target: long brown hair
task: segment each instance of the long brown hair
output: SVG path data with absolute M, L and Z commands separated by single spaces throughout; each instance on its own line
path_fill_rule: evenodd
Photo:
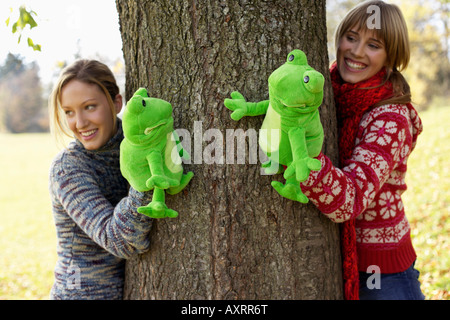
M 58 140 L 64 135 L 71 137 L 70 131 L 67 126 L 61 104 L 60 98 L 63 87 L 72 80 L 77 80 L 89 84 L 94 84 L 98 86 L 106 96 L 109 105 L 114 118 L 114 130 L 116 127 L 116 123 L 117 115 L 114 103 L 114 99 L 119 93 L 119 88 L 116 83 L 115 77 L 109 68 L 104 64 L 96 60 L 86 60 L 82 59 L 75 62 L 62 70 L 59 79 L 55 85 L 49 100 L 49 110 L 51 130 Z
M 408 66 L 410 58 L 410 49 L 408 32 L 405 20 L 401 11 L 397 5 L 385 3 L 384 1 L 374 0 L 376 1 L 366 1 L 355 6 L 340 23 L 335 34 L 335 46 L 338 50 L 340 40 L 345 34 L 345 33 L 353 28 L 363 31 L 370 31 L 374 32 L 375 36 L 384 43 L 387 55 L 387 73 L 385 81 L 390 81 L 393 87 L 394 93 L 392 97 L 377 104 L 377 105 L 390 104 L 405 104 L 411 102 L 411 96 L 410 87 L 406 80 L 401 73 Z M 373 20 L 373 15 L 379 13 L 378 26 L 369 27 L 368 21 Z M 374 6 L 378 11 L 373 11 Z

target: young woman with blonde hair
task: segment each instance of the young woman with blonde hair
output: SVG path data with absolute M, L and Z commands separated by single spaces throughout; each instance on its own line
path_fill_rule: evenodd
M 122 107 L 122 99 L 113 74 L 106 65 L 94 60 L 80 60 L 64 69 L 53 91 L 49 104 L 53 133 L 71 135 L 76 139 L 56 156 L 50 168 L 49 186 L 57 235 L 57 252 L 58 256 L 55 272 L 55 281 L 50 294 L 51 299 L 122 299 L 123 292 L 125 259 L 148 250 L 150 245 L 148 236 L 152 225 L 152 220 L 144 215 L 137 213 L 136 208 L 148 202 L 147 196 L 131 188 L 121 174 L 119 162 L 120 146 L 123 136 L 121 121 L 117 116 Z
M 358 5 L 349 12 L 338 27 L 335 38 L 336 42 L 337 58 L 331 68 L 331 77 L 336 105 L 339 135 L 339 168 L 334 166 L 328 158 L 321 153 L 318 158 L 322 163 L 321 171 L 312 171 L 308 180 L 302 184 L 302 190 L 315 205 L 331 220 L 342 225 L 342 242 L 344 286 L 346 299 L 424 299 L 418 279 L 419 272 L 413 268 L 417 257 L 410 238 L 410 226 L 406 217 L 401 195 L 406 190 L 405 177 L 408 157 L 416 145 L 417 138 L 422 130 L 421 120 L 411 103 L 411 95 L 408 83 L 400 73 L 409 63 L 410 54 L 407 27 L 401 11 L 397 6 L 380 1 L 367 1 Z

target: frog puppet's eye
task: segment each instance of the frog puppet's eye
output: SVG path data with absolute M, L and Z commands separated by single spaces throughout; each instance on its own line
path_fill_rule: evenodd
M 294 60 L 295 56 L 292 54 L 291 54 L 288 59 L 290 62 Z
M 303 80 L 305 82 L 303 83 L 308 83 L 310 79 L 309 76 L 305 76 Z
M 146 103 L 145 100 L 142 100 L 142 106 L 145 107 L 146 107 Z

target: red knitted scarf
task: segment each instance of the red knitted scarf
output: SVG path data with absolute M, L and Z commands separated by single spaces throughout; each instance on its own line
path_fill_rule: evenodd
M 339 135 L 339 155 L 340 167 L 344 167 L 347 160 L 351 157 L 355 144 L 355 140 L 362 116 L 368 111 L 377 103 L 393 96 L 392 85 L 388 82 L 381 86 L 387 74 L 384 67 L 375 75 L 369 79 L 354 84 L 345 82 L 340 76 L 335 62 L 330 69 L 336 107 Z M 341 231 L 341 240 L 343 259 L 343 267 L 344 289 L 345 299 L 350 300 L 359 300 L 359 276 L 356 245 L 355 219 L 353 219 L 343 223 Z

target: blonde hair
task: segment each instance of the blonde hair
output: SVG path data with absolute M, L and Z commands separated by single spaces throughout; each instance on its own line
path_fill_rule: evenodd
M 72 80 L 77 80 L 89 84 L 96 84 L 105 95 L 113 115 L 114 129 L 115 131 L 117 120 L 117 114 L 114 102 L 115 97 L 119 94 L 119 88 L 116 83 L 115 77 L 109 68 L 104 64 L 96 60 L 79 60 L 63 69 L 57 82 L 54 87 L 49 100 L 49 107 L 50 125 L 51 131 L 60 142 L 63 135 L 70 137 L 72 136 L 66 122 L 64 113 L 61 107 L 61 93 L 64 86 Z
M 398 6 L 380 1 L 376 0 L 374 1 L 366 1 L 355 6 L 340 23 L 335 34 L 335 46 L 338 50 L 340 40 L 347 32 L 353 28 L 363 31 L 372 31 L 379 40 L 383 41 L 387 55 L 387 75 L 385 81 L 389 81 L 393 84 L 394 96 L 377 104 L 378 105 L 392 103 L 406 104 L 411 102 L 411 94 L 409 85 L 406 80 L 400 72 L 407 68 L 410 58 L 410 49 L 408 32 L 406 23 L 402 13 Z M 378 15 L 378 25 L 369 25 L 369 21 L 373 21 L 373 14 Z M 372 10 L 376 6 L 376 10 Z

